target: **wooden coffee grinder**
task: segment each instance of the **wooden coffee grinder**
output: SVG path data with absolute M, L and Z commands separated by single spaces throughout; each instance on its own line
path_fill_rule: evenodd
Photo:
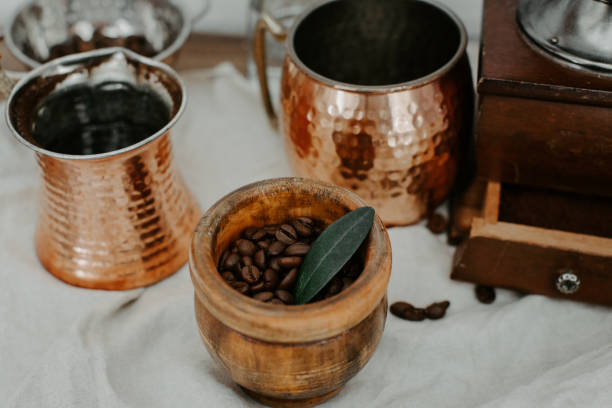
M 476 122 L 476 152 L 479 178 L 453 211 L 454 234 L 464 226 L 470 227 L 466 238 L 456 250 L 451 278 L 550 296 L 608 305 L 612 305 L 612 0 L 485 0 L 477 93 L 479 98 Z M 482 200 L 475 199 L 482 185 Z

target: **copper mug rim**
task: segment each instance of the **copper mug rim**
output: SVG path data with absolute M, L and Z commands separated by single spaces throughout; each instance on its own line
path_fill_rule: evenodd
M 29 72 L 13 87 L 5 105 L 5 120 L 15 138 L 21 143 L 36 152 L 51 157 L 59 159 L 78 160 L 90 160 L 101 159 L 116 156 L 136 150 L 148 144 L 166 133 L 174 126 L 185 110 L 187 99 L 185 84 L 177 72 L 169 66 L 161 62 L 141 55 L 128 49 L 120 47 L 109 47 L 76 54 L 72 54 L 52 60 L 35 68 Z M 77 155 L 60 153 L 40 147 L 26 139 L 14 126 L 10 114 L 12 102 L 19 91 L 32 80 L 45 74 L 45 72 L 57 70 L 63 65 L 68 65 L 93 58 L 113 55 L 119 53 L 146 66 L 154 67 L 159 69 L 172 78 L 179 87 L 181 94 L 181 101 L 179 107 L 166 124 L 160 130 L 140 141 L 124 148 L 102 153 Z
M 384 85 L 359 85 L 332 79 L 318 73 L 309 67 L 300 59 L 295 50 L 294 43 L 295 35 L 301 24 L 304 20 L 316 10 L 329 4 L 347 0 L 320 0 L 301 12 L 289 28 L 284 28 L 285 45 L 286 53 L 294 62 L 297 66 L 315 80 L 339 90 L 364 93 L 386 93 L 405 90 L 421 86 L 436 80 L 451 70 L 459 61 L 465 53 L 467 46 L 467 32 L 465 26 L 458 16 L 447 6 L 435 0 L 414 0 L 414 2 L 427 4 L 436 8 L 445 13 L 455 25 L 459 32 L 459 44 L 453 56 L 442 66 L 424 76 L 406 81 Z

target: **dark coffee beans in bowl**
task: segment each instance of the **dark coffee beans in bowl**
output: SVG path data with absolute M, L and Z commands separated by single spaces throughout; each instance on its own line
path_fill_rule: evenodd
M 323 223 L 307 217 L 299 217 L 278 225 L 272 225 L 261 227 L 250 227 L 243 230 L 241 237 L 235 240 L 221 255 L 218 265 L 218 271 L 226 282 L 237 291 L 256 300 L 273 304 L 294 305 L 295 301 L 293 291 L 298 278 L 300 265 L 313 243 L 324 229 Z M 338 274 L 312 299 L 311 303 L 325 299 L 340 293 L 355 281 L 363 269 L 363 261 L 359 250 L 346 264 Z

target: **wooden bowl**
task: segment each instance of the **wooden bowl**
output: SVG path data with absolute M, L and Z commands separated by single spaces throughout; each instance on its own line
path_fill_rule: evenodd
M 386 290 L 391 270 L 391 247 L 385 228 L 377 215 L 366 242 L 364 271 L 352 285 L 337 295 L 319 302 L 297 306 L 274 305 L 257 301 L 241 294 L 229 286 L 221 277 L 216 266 L 222 251 L 248 227 L 281 223 L 294 217 L 309 216 L 329 224 L 351 210 L 366 205 L 358 196 L 343 188 L 326 183 L 297 178 L 284 178 L 264 181 L 246 186 L 222 198 L 207 211 L 197 227 L 192 241 L 189 264 L 195 291 L 195 312 L 200 334 L 211 356 L 249 395 L 267 405 L 279 407 L 301 407 L 315 405 L 331 397 L 367 363 L 377 346 L 383 332 L 387 307 Z

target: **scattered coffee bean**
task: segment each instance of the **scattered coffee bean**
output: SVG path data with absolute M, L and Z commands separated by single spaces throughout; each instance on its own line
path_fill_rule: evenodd
M 254 258 L 254 263 L 260 268 L 265 268 L 266 264 L 266 260 L 265 253 L 263 249 L 261 249 L 255 253 Z
M 285 250 L 286 246 L 283 242 L 278 241 L 274 241 L 268 248 L 268 254 L 272 256 L 276 256 L 280 254 Z
M 261 292 L 254 295 L 253 298 L 260 301 L 265 302 L 272 300 L 274 297 L 274 293 L 267 291 L 265 292 Z
M 270 225 L 259 228 L 253 227 L 246 228 L 241 234 L 241 238 L 230 244 L 219 259 L 218 268 L 223 279 L 233 288 L 245 295 L 261 301 L 273 304 L 294 304 L 293 291 L 299 275 L 299 268 L 311 245 L 322 230 L 319 223 L 307 217 L 301 217 L 279 225 Z M 318 301 L 337 294 L 351 285 L 360 274 L 363 268 L 363 258 L 355 255 L 312 301 Z
M 253 265 L 247 265 L 242 268 L 241 272 L 241 276 L 244 281 L 250 284 L 257 282 L 260 278 L 261 277 L 261 273 L 257 267 Z
M 436 212 L 429 217 L 426 226 L 432 233 L 436 234 L 440 234 L 446 231 L 447 227 L 447 221 L 445 217 L 441 214 Z
M 287 269 L 296 267 L 300 265 L 302 261 L 302 257 L 296 256 L 293 256 L 289 257 L 283 257 L 278 259 L 279 265 L 283 268 L 287 268 Z
M 297 239 L 297 234 L 295 230 L 291 225 L 287 224 L 283 224 L 277 231 L 275 235 L 277 240 L 287 245 L 293 244 Z
M 298 268 L 294 268 L 289 271 L 281 281 L 278 287 L 281 289 L 287 290 L 293 288 L 294 285 L 297 280 L 298 276 Z
M 481 285 L 475 285 L 475 294 L 478 300 L 482 303 L 486 304 L 490 304 L 494 302 L 496 298 L 496 293 L 494 288 L 489 286 Z
M 239 239 L 236 243 L 237 248 L 241 255 L 246 256 L 251 256 L 255 253 L 256 249 L 256 247 L 254 243 L 248 240 L 244 239 Z
M 305 256 L 308 252 L 310 248 L 310 246 L 304 243 L 298 242 L 289 246 L 285 249 L 284 254 L 290 256 Z
M 288 291 L 284 290 L 278 290 L 273 293 L 277 296 L 276 297 L 280 299 L 283 303 L 288 304 L 292 304 L 294 303 L 294 299 L 292 294 Z
M 414 321 L 421 321 L 425 319 L 425 310 L 420 308 L 416 308 L 412 305 L 406 302 L 396 302 L 391 305 L 390 310 L 392 314 L 396 316 L 405 320 Z
M 450 305 L 450 301 L 443 301 L 441 302 L 433 303 L 425 309 L 425 315 L 430 319 L 435 320 L 444 317 L 446 311 Z

